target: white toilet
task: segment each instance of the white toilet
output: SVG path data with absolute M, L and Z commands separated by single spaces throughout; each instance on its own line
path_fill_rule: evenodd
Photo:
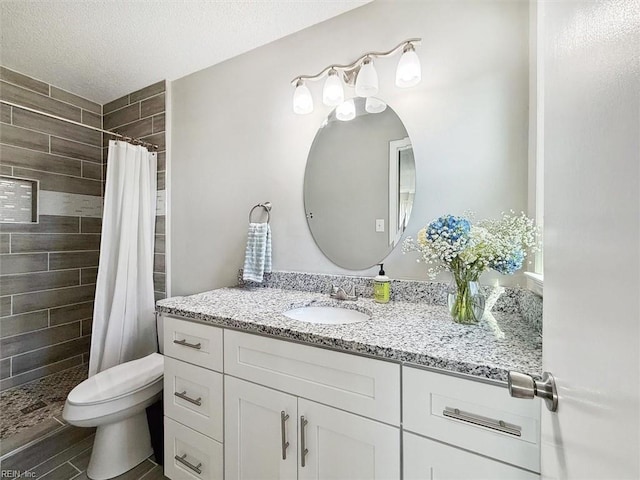
M 112 478 L 129 470 L 146 459 L 153 453 L 145 409 L 160 399 L 163 388 L 164 357 L 160 354 L 154 353 L 145 357 L 112 367 L 89 378 L 74 388 L 68 396 L 62 416 L 69 424 L 81 427 L 97 427 L 93 448 L 86 475 L 92 480 L 104 480 Z

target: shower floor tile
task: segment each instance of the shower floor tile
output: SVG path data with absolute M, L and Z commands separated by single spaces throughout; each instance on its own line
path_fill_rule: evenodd
M 87 378 L 88 365 L 84 364 L 5 391 L 0 393 L 0 409 L 2 413 L 0 420 L 0 439 L 9 443 L 28 443 L 28 438 L 19 439 L 33 433 L 33 439 L 46 433 L 41 429 L 54 428 L 56 422 L 62 427 L 62 412 L 67 395 L 73 388 Z M 1 450 L 5 451 L 4 445 Z

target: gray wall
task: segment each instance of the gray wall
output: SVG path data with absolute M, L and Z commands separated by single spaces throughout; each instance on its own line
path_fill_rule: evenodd
M 293 90 L 289 82 L 298 75 L 314 73 L 332 63 L 348 63 L 366 51 L 388 49 L 408 37 L 419 36 L 424 41 L 417 49 L 423 67 L 423 81 L 412 89 L 397 89 L 393 83 L 398 57 L 376 61 L 381 87 L 380 95 L 401 117 L 413 142 L 417 168 L 416 202 L 407 233 L 414 233 L 428 221 L 444 213 L 462 214 L 465 210 L 474 209 L 479 218 L 498 215 L 506 209 L 527 210 L 528 89 L 528 6 L 526 2 L 444 0 L 424 2 L 375 2 L 172 83 L 171 266 L 172 294 L 187 294 L 235 283 L 237 269 L 243 264 L 248 210 L 257 202 L 272 201 L 273 269 L 327 273 L 357 273 L 340 269 L 325 258 L 315 244 L 307 228 L 303 205 L 303 182 L 306 158 L 317 130 L 330 109 L 321 104 L 322 82 L 310 84 L 316 107 L 312 115 L 294 116 L 291 105 Z M 385 269 L 392 278 L 426 279 L 425 265 L 415 263 L 416 255 L 402 255 L 398 247 L 385 261 Z M 363 273 L 375 275 L 375 267 Z
M 154 287 L 156 300 L 166 297 L 165 248 L 165 217 L 166 150 L 165 131 L 166 81 L 161 81 L 107 103 L 103 106 L 104 116 L 103 120 L 105 129 L 144 140 L 151 143 L 158 145 L 158 161 L 157 188 L 159 193 L 156 211 L 156 236 L 154 252 Z M 103 141 L 103 158 L 106 169 L 107 167 L 108 141 L 113 138 L 105 133 Z
M 87 362 L 100 243 L 102 194 L 102 138 L 99 132 L 55 120 L 1 103 L 2 116 L 0 130 L 0 173 L 7 175 L 40 180 L 40 216 L 38 224 L 0 224 L 0 295 L 1 306 L 0 331 L 0 389 L 4 389 Z M 20 104 L 97 127 L 102 125 L 102 109 L 100 105 L 41 82 L 0 67 L 0 100 Z

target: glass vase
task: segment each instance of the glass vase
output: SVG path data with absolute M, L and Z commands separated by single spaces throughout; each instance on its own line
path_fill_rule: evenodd
M 485 297 L 481 292 L 477 276 L 471 276 L 467 274 L 453 271 L 453 281 L 449 285 L 447 291 L 448 308 L 454 322 L 462 324 L 476 324 L 482 317 L 484 313 L 485 303 Z

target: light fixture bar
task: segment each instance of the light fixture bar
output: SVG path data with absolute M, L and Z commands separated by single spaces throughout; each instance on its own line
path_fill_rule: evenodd
M 364 54 L 350 64 L 342 65 L 334 64 L 327 67 L 317 74 L 315 75 L 299 75 L 290 82 L 295 87 L 300 80 L 316 81 L 324 78 L 331 69 L 340 70 L 344 72 L 348 72 L 360 67 L 366 58 L 384 58 L 393 55 L 399 51 L 409 45 L 420 45 L 422 40 L 421 38 L 412 38 L 405 40 L 390 50 L 385 52 L 369 52 Z

